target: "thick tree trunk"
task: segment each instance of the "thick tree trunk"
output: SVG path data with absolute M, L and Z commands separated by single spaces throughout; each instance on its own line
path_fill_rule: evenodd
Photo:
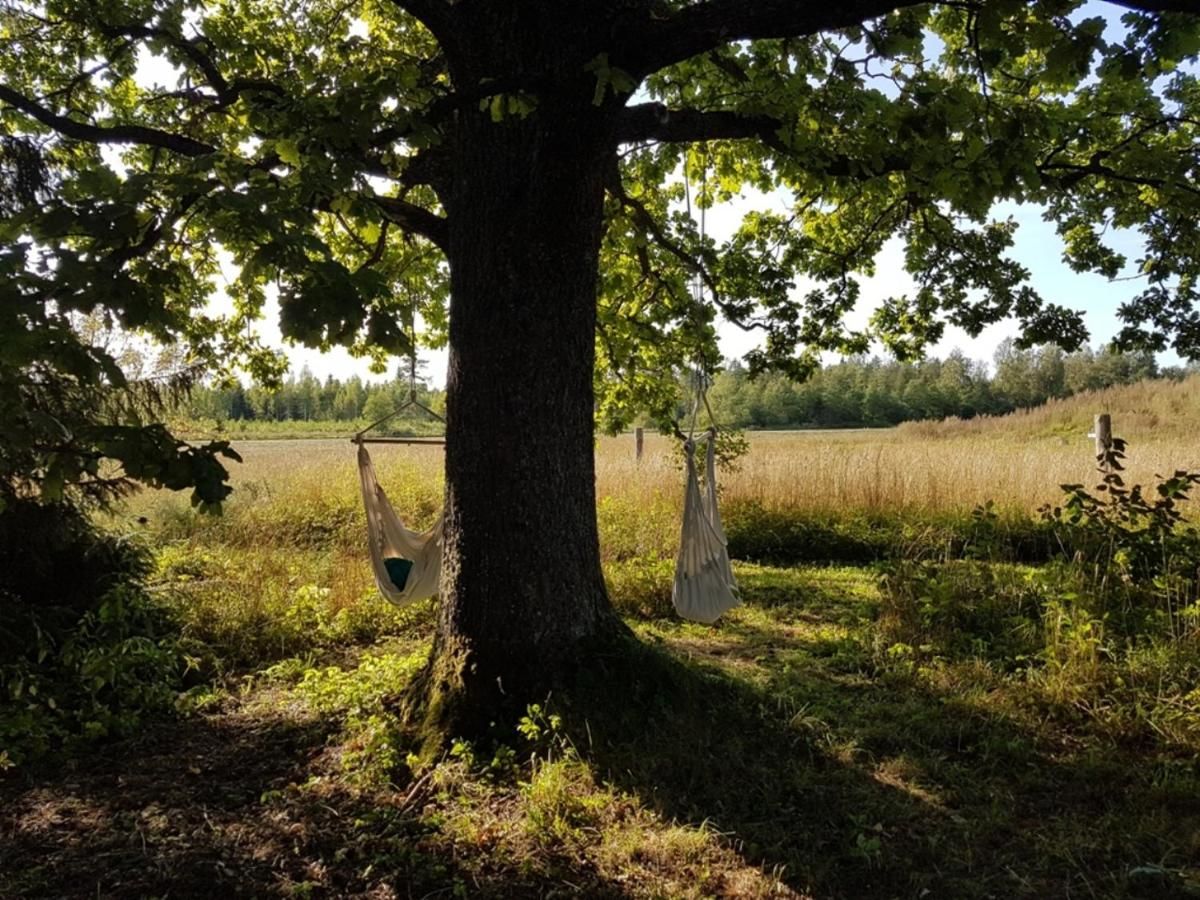
M 446 463 L 446 525 L 438 631 L 430 664 L 410 695 L 410 714 L 424 730 L 427 742 L 478 733 L 552 689 L 590 641 L 620 628 L 608 602 L 600 567 L 594 485 L 593 369 L 598 257 L 602 226 L 603 174 L 610 148 L 601 111 L 577 89 L 560 108 L 543 96 L 535 115 L 493 122 L 488 114 L 465 113 L 456 130 L 453 192 L 448 199 L 451 284 Z

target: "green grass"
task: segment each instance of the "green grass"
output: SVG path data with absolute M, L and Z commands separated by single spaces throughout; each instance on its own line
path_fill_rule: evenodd
M 0 802 L 12 811 L 0 828 L 0 896 L 124 895 L 400 896 L 841 897 L 1192 897 L 1200 894 L 1200 610 L 1176 582 L 1137 575 L 1115 545 L 1087 562 L 1045 563 L 1060 546 L 1048 527 L 1015 508 L 973 517 L 970 506 L 808 503 L 800 491 L 792 498 L 755 496 L 762 472 L 733 483 L 723 509 L 745 602 L 714 627 L 682 622 L 670 610 L 672 559 L 678 534 L 678 473 L 670 464 L 606 458 L 599 513 L 605 574 L 612 599 L 641 642 L 603 656 L 569 691 L 534 699 L 525 720 L 489 746 L 460 743 L 432 766 L 414 757 L 396 716 L 397 698 L 431 644 L 435 604 L 396 610 L 379 599 L 363 552 L 364 529 L 351 460 L 341 444 L 257 445 L 224 518 L 199 517 L 176 497 L 138 497 L 125 516 L 146 515 L 157 561 L 149 592 L 179 626 L 195 662 L 178 720 L 74 762 L 74 770 L 0 780 Z M 440 493 L 440 456 L 426 449 L 376 456 L 391 497 L 420 526 L 434 517 Z M 781 439 L 769 449 L 771 466 L 783 465 L 797 449 Z
M 256 548 L 231 547 L 220 543 L 205 544 L 170 544 L 159 550 L 156 594 L 184 623 L 184 635 L 210 649 L 206 663 L 217 673 L 253 670 L 285 658 L 371 642 L 380 638 L 427 631 L 432 621 L 433 604 L 426 602 L 400 610 L 380 600 L 369 570 L 359 556 L 337 551 L 313 551 L 269 544 Z
M 1054 688 L 1046 661 L 1013 666 L 1023 646 L 992 640 L 1022 608 L 955 612 L 952 620 L 907 615 L 871 568 L 736 566 L 746 602 L 715 627 L 679 622 L 626 583 L 641 648 L 564 697 L 547 697 L 499 746 L 460 745 L 428 769 L 408 755 L 391 702 L 423 659 L 431 628 L 428 609 L 397 619 L 379 599 L 363 594 L 343 606 L 367 610 L 339 621 L 331 595 L 294 593 L 333 574 L 341 563 L 308 553 L 308 565 L 246 575 L 297 586 L 256 610 L 200 603 L 190 626 L 237 659 L 264 653 L 276 661 L 245 677 L 193 692 L 192 714 L 179 728 L 209 730 L 249 747 L 279 732 L 278 775 L 212 769 L 191 776 L 186 748 L 161 803 L 185 803 L 197 791 L 231 792 L 243 800 L 216 803 L 217 832 L 174 833 L 169 820 L 147 852 L 160 863 L 159 893 L 183 875 L 164 853 L 172 840 L 193 844 L 199 855 L 266 854 L 278 839 L 272 823 L 289 823 L 288 853 L 270 866 L 245 869 L 257 895 L 349 894 L 403 883 L 420 895 L 448 888 L 467 896 L 543 896 L 555 890 L 601 896 L 650 896 L 989 897 L 1187 897 L 1200 882 L 1199 734 L 1191 727 L 1171 731 L 1115 714 L 1162 700 L 1160 712 L 1197 720 L 1196 696 L 1149 691 L 1145 677 L 1167 670 L 1143 648 L 1068 698 Z M 48 857 L 57 868 L 38 868 L 22 825 L 0 891 L 54 896 L 91 848 L 110 846 L 131 824 L 85 820 L 44 826 L 64 837 Z M 162 554 L 161 583 L 236 593 L 232 560 L 173 549 Z M 35 795 L 43 808 L 71 788 L 52 780 Z M 137 745 L 111 764 L 118 773 L 140 765 Z M 1004 567 L 996 577 L 1021 584 L 1036 569 Z M 278 632 L 260 645 L 238 633 L 271 630 Z M 891 652 L 902 638 L 915 648 L 911 654 Z M 283 624 L 297 608 L 302 625 Z M 997 604 L 1018 596 L 1002 587 Z M 35 801 L 18 791 L 17 808 Z M 952 632 L 971 629 L 975 643 Z

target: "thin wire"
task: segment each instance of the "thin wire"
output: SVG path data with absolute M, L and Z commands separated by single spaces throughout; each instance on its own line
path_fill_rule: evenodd
M 695 394 L 693 402 L 687 441 L 693 443 L 700 406 L 702 402 L 710 420 L 711 430 L 715 435 L 717 424 L 707 397 L 707 361 L 703 349 L 698 345 L 696 349 L 696 362 L 693 368 L 693 387 Z M 693 305 L 692 318 L 698 335 L 700 330 L 700 319 L 699 314 L 703 307 L 703 276 L 699 264 L 692 275 L 690 292 Z M 695 220 L 691 199 L 690 180 L 688 176 L 687 160 L 685 155 L 684 167 L 685 207 L 689 220 Z M 699 217 L 699 239 L 702 247 L 706 236 L 706 207 L 699 203 L 698 197 Z M 707 197 L 707 157 L 702 170 L 702 195 Z
M 417 354 L 415 332 L 415 306 L 410 309 L 409 318 L 410 334 L 409 373 L 410 377 L 409 384 L 409 400 L 416 403 L 416 388 Z
M 445 424 L 445 419 L 440 415 L 418 400 L 416 385 L 417 357 L 415 337 L 415 310 L 410 316 L 409 389 L 409 398 L 387 415 L 377 420 L 355 434 L 351 441 L 362 444 L 364 435 L 380 425 L 394 418 L 407 409 L 414 407 L 421 410 L 438 421 Z

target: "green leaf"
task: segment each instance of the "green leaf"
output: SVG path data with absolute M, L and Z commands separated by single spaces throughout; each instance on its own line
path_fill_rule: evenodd
M 276 140 L 275 145 L 276 152 L 281 160 L 294 168 L 299 168 L 301 164 L 301 155 L 297 141 L 285 138 Z
M 65 482 L 63 470 L 57 466 L 52 466 L 45 474 L 41 483 L 41 496 L 44 502 L 53 503 L 59 502 L 63 499 Z

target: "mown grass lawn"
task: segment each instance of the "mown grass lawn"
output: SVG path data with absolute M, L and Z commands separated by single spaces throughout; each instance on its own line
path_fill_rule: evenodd
M 275 896 L 450 897 L 454 896 L 1169 897 L 1200 896 L 1200 781 L 1194 747 L 1144 729 L 1119 728 L 1093 707 L 1103 695 L 1064 704 L 1036 681 L 971 654 L 915 659 L 894 653 L 881 627 L 878 573 L 871 568 L 737 566 L 747 603 L 714 628 L 653 616 L 629 620 L 644 645 L 634 664 L 600 662 L 573 698 L 547 697 L 499 746 L 458 745 L 436 765 L 421 767 L 407 757 L 388 702 L 420 663 L 431 625 L 428 607 L 343 632 L 189 694 L 187 714 L 57 771 L 11 774 L 0 788 L 0 896 Z M 210 563 L 192 577 L 220 579 Z M 188 567 L 175 559 L 174 578 Z

